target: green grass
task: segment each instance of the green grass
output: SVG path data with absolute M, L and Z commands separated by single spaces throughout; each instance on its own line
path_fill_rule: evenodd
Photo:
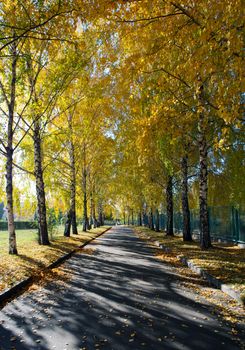
M 21 242 L 21 244 L 32 242 L 36 242 L 37 240 L 37 230 L 17 230 L 16 232 L 16 236 L 17 242 Z M 0 251 L 7 249 L 8 243 L 8 232 L 6 231 L 0 231 Z
M 59 226 L 51 239 L 51 244 L 48 246 L 42 246 L 38 244 L 37 235 L 37 230 L 16 230 L 18 256 L 8 254 L 8 232 L 4 231 L 0 231 L 0 292 L 27 277 L 33 274 L 37 274 L 61 256 L 77 248 L 84 243 L 90 240 L 107 229 L 109 226 L 100 227 L 86 232 L 82 232 L 82 227 L 78 225 L 78 235 L 71 235 L 71 237 L 64 237 L 63 234 L 64 227 Z
M 19 230 L 17 228 L 16 233 L 17 242 L 18 241 L 22 243 L 23 242 L 28 242 L 32 241 L 33 242 L 37 242 L 38 238 L 38 234 L 37 229 L 33 229 Z M 0 231 L 0 248 L 1 248 L 7 244 L 8 244 L 8 231 Z M 55 231 L 53 235 L 55 237 L 62 236 L 64 232 L 64 226 L 60 225 L 55 228 Z

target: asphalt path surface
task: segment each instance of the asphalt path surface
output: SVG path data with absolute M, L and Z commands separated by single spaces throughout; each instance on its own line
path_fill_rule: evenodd
M 57 277 L 32 291 L 28 291 L 4 307 L 0 312 L 0 349 L 35 350 L 79 350 L 106 349 L 111 350 L 144 349 L 148 350 L 171 349 L 195 349 L 200 350 L 239 349 L 238 345 L 232 339 L 229 326 L 222 324 L 217 316 L 212 313 L 212 306 L 205 302 L 195 301 L 195 293 L 183 287 L 181 281 L 174 268 L 154 258 L 154 249 L 148 246 L 136 236 L 130 228 L 118 226 L 112 229 L 88 246 L 84 253 L 77 253 L 59 268 L 61 272 Z

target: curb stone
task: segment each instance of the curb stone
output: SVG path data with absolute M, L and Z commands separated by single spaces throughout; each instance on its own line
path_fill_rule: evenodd
M 200 267 L 196 265 L 187 258 L 183 256 L 179 255 L 176 257 L 186 266 L 199 275 L 200 275 L 206 279 L 210 284 L 223 292 L 227 294 L 232 298 L 236 300 L 239 303 L 243 305 L 243 303 L 241 299 L 241 293 L 240 293 L 229 286 Z M 171 248 L 159 243 L 158 241 L 154 241 L 153 244 L 155 245 L 164 251 L 164 252 L 169 253 L 171 252 Z
M 24 279 L 16 284 L 0 293 L 0 309 L 4 306 L 7 301 L 11 301 L 16 298 L 23 293 L 25 289 L 31 285 L 34 281 L 36 277 L 32 275 Z M 104 231 L 98 234 L 98 235 L 91 239 L 87 241 L 70 252 L 60 257 L 55 261 L 47 266 L 43 269 L 39 271 L 46 270 L 51 270 L 56 267 L 57 267 L 67 260 L 73 255 L 96 239 L 98 238 L 112 228 L 110 227 Z

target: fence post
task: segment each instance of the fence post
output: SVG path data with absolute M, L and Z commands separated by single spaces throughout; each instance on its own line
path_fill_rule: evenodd
M 231 207 L 232 213 L 232 223 L 231 221 L 232 229 L 232 234 L 234 239 L 237 244 L 239 240 L 239 215 L 237 209 L 236 210 L 233 206 Z
M 209 229 L 210 239 L 212 242 L 212 212 L 211 207 L 208 207 L 208 225 Z M 199 221 L 199 225 L 200 235 L 201 237 L 200 223 Z
M 237 244 L 240 240 L 240 232 L 239 217 L 239 212 L 236 208 L 235 210 L 235 217 L 236 233 L 236 238 Z

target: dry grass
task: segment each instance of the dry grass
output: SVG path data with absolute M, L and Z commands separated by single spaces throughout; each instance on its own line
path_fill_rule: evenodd
M 220 243 L 214 243 L 213 248 L 204 251 L 200 249 L 198 242 L 183 242 L 182 237 L 168 237 L 162 232 L 154 232 L 147 228 L 137 227 L 136 232 L 143 238 L 152 241 L 157 241 L 170 248 L 173 256 L 182 255 L 190 259 L 193 263 L 202 268 L 217 278 L 230 285 L 236 290 L 240 291 L 243 295 L 245 292 L 245 282 L 244 278 L 245 274 L 245 250 L 238 247 L 232 244 L 229 245 Z
M 58 231 L 51 240 L 50 246 L 40 246 L 37 242 L 37 235 L 36 230 L 22 230 L 16 231 L 18 250 L 18 256 L 8 255 L 8 232 L 0 232 L 0 292 L 10 287 L 25 278 L 31 275 L 39 274 L 43 269 L 63 255 L 77 248 L 84 243 L 90 240 L 107 229 L 109 227 L 103 226 L 86 232 L 82 232 L 81 228 L 78 228 L 79 234 L 77 235 L 73 235 L 68 238 L 63 236 L 63 229 L 60 227 Z

